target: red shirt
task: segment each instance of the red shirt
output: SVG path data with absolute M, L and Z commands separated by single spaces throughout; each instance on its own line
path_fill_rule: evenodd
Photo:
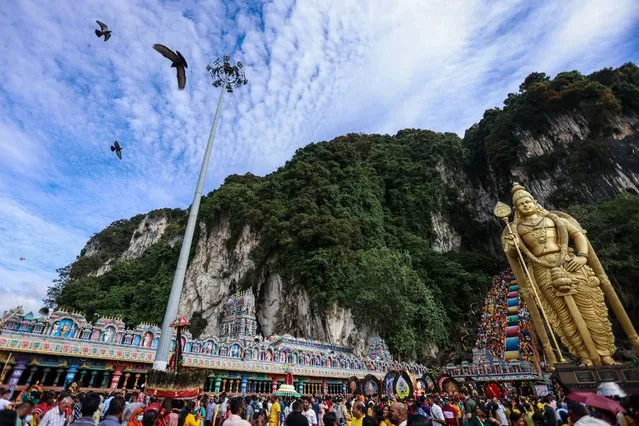
M 455 412 L 451 405 L 450 404 L 446 404 L 446 406 L 442 406 L 442 410 L 446 424 L 447 425 L 451 426 L 455 426 L 458 424 L 455 416 Z
M 56 406 L 54 405 L 49 405 L 49 404 L 45 402 L 41 402 L 35 406 L 33 410 L 33 414 L 38 416 L 41 417 L 48 411 L 52 408 Z

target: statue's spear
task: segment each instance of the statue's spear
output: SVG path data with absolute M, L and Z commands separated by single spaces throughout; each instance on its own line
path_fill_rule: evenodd
M 548 330 L 549 331 L 559 357 L 559 362 L 564 364 L 565 360 L 561 351 L 542 304 L 534 282 L 530 274 L 523 256 L 519 247 L 515 239 L 517 238 L 510 225 L 509 218 L 512 212 L 511 208 L 506 204 L 498 201 L 494 209 L 494 215 L 503 221 L 509 233 L 514 239 L 513 243 L 516 249 L 521 267 L 523 269 L 534 295 L 536 303 L 540 310 Z M 544 331 L 543 324 L 539 324 L 537 327 L 541 336 Z

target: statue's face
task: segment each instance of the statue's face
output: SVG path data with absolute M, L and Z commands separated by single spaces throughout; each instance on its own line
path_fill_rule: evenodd
M 516 203 L 516 208 L 519 213 L 523 216 L 529 216 L 538 212 L 536 204 L 532 198 L 528 197 L 524 197 L 519 199 Z

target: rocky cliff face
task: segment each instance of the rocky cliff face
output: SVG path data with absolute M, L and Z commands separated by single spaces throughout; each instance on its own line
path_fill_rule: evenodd
M 221 331 L 220 325 L 224 312 L 225 303 L 232 294 L 239 290 L 239 283 L 244 282 L 250 274 L 252 280 L 251 285 L 256 291 L 256 313 L 258 324 L 258 332 L 265 336 L 289 334 L 328 342 L 354 348 L 358 354 L 366 350 L 365 344 L 374 331 L 367 327 L 357 327 L 350 311 L 335 305 L 323 316 L 314 312 L 307 291 L 285 280 L 278 273 L 270 272 L 267 268 L 257 269 L 250 255 L 260 242 L 260 237 L 251 231 L 249 226 L 244 227 L 238 240 L 233 249 L 227 249 L 231 233 L 228 220 L 222 219 L 208 230 L 204 224 L 200 224 L 200 236 L 196 246 L 195 253 L 188 266 L 179 311 L 180 315 L 189 317 L 196 311 L 208 322 L 203 332 L 206 335 L 219 335 Z

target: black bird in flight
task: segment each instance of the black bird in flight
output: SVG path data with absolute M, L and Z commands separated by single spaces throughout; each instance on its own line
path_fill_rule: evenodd
M 122 152 L 121 152 L 123 148 L 120 146 L 117 140 L 115 140 L 114 144 L 110 147 L 111 151 L 116 153 L 117 156 L 121 161 L 122 157 Z
M 25 258 L 21 256 L 19 259 L 21 261 L 27 260 Z
M 97 24 L 100 26 L 100 30 L 96 29 L 95 32 L 96 36 L 99 37 L 104 36 L 104 40 L 105 42 L 111 37 L 111 33 L 112 31 L 108 29 L 108 26 L 102 22 L 98 20 L 96 20 Z
M 186 79 L 185 68 L 188 68 L 188 65 L 185 59 L 179 51 L 174 52 L 165 46 L 161 44 L 154 44 L 153 48 L 164 56 L 168 59 L 172 61 L 171 67 L 175 67 L 177 71 L 178 88 L 181 90 L 185 88 L 186 83 Z

